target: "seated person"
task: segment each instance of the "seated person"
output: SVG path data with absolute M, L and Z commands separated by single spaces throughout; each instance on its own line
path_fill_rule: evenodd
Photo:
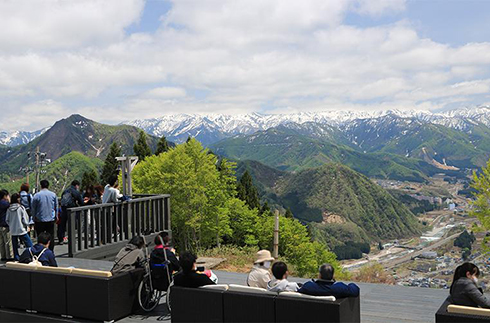
M 344 283 L 340 282 L 335 282 L 334 277 L 334 268 L 329 264 L 322 264 L 319 269 L 319 279 L 306 282 L 297 292 L 313 296 L 333 296 L 337 298 L 350 297 L 355 297 L 359 296 L 360 288 L 355 284 L 351 282 L 348 286 Z
M 298 284 L 294 282 L 288 282 L 287 278 L 289 274 L 287 266 L 284 262 L 279 261 L 272 265 L 272 273 L 274 278 L 268 283 L 267 289 L 272 292 L 284 292 L 282 291 L 296 292 L 300 288 Z
M 483 295 L 483 291 L 477 285 L 480 272 L 478 267 L 471 263 L 464 263 L 456 268 L 455 271 L 453 281 L 450 288 L 450 295 L 448 300 L 451 304 L 458 305 L 476 307 L 490 308 L 490 300 Z
M 179 261 L 181 268 L 181 272 L 175 275 L 174 280 L 174 285 L 177 286 L 195 288 L 207 285 L 214 285 L 215 283 L 205 274 L 198 273 L 196 270 L 196 263 L 197 257 L 190 252 L 185 252 L 180 256 Z
M 166 290 L 173 274 L 175 272 L 180 270 L 179 262 L 175 255 L 174 249 L 169 246 L 169 237 L 168 233 L 164 231 L 157 235 L 154 240 L 155 246 L 150 256 L 150 265 L 152 273 L 152 277 L 155 287 L 160 290 Z
M 36 259 L 44 266 L 58 267 L 55 257 L 54 253 L 49 248 L 51 241 L 51 234 L 47 232 L 41 232 L 37 238 L 37 244 L 29 248 L 25 249 L 20 257 L 19 262 L 22 263 L 30 263 Z
M 269 281 L 271 281 L 271 275 L 269 270 L 272 262 L 274 259 L 271 254 L 268 250 L 259 250 L 256 255 L 256 259 L 254 263 L 254 266 L 248 275 L 247 280 L 247 285 L 251 287 L 257 287 L 267 289 Z
M 133 270 L 137 268 L 141 268 L 144 260 L 145 256 L 142 249 L 145 245 L 144 239 L 140 236 L 134 236 L 127 245 L 120 250 L 116 257 L 114 265 L 111 271 L 113 274 L 116 273 L 124 272 Z

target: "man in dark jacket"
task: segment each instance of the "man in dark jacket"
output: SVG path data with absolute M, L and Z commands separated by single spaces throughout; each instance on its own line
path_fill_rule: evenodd
M 341 282 L 335 282 L 334 277 L 334 268 L 329 264 L 323 264 L 319 270 L 319 279 L 306 282 L 297 292 L 313 296 L 333 296 L 337 298 L 350 297 L 355 297 L 359 296 L 360 289 L 356 284 L 352 283 L 347 285 Z
M 1 260 L 4 261 L 9 260 L 14 258 L 12 247 L 12 241 L 11 236 L 8 225 L 6 221 L 6 215 L 7 211 L 10 206 L 10 197 L 8 191 L 4 190 L 0 190 L 0 250 Z
M 68 188 L 62 193 L 61 202 L 61 206 L 62 212 L 61 212 L 57 231 L 58 241 L 59 244 L 66 242 L 65 236 L 66 228 L 68 217 L 68 208 L 71 208 L 84 205 L 84 201 L 82 196 L 79 190 L 80 188 L 80 181 L 74 180 Z
M 207 275 L 203 274 L 197 273 L 196 268 L 196 263 L 197 257 L 190 252 L 184 252 L 180 257 L 179 261 L 182 271 L 177 274 L 174 278 L 174 285 L 184 287 L 195 288 L 207 285 L 213 285 L 215 284 Z
M 19 262 L 22 263 L 29 263 L 33 261 L 34 255 L 40 263 L 44 266 L 58 267 L 55 257 L 54 253 L 49 248 L 51 241 L 51 235 L 47 232 L 43 232 L 39 234 L 37 239 L 38 243 L 32 247 L 25 250 L 20 257 Z

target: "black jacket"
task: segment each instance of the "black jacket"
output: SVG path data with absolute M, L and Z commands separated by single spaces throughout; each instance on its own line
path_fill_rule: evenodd
M 476 307 L 490 308 L 490 300 L 483 295 L 483 293 L 472 280 L 466 277 L 462 277 L 457 280 L 452 287 L 450 295 L 449 300 L 451 304 L 458 305 Z
M 185 273 L 181 271 L 174 277 L 174 285 L 183 287 L 196 288 L 207 285 L 214 285 L 215 283 L 214 282 L 210 280 L 208 276 L 204 274 L 200 274 L 195 271 L 191 271 L 190 273 Z
M 62 193 L 61 200 L 61 205 L 62 207 L 71 208 L 84 205 L 84 201 L 80 192 L 74 186 L 70 186 Z

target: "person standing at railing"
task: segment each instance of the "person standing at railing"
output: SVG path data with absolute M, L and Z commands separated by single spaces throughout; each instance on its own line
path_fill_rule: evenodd
M 116 176 L 111 176 L 107 184 L 104 189 L 104 192 L 102 198 L 102 203 L 116 203 L 120 200 L 118 200 L 118 196 L 119 192 L 117 188 L 118 186 L 118 180 Z
M 55 193 L 49 190 L 49 183 L 47 180 L 43 180 L 40 182 L 41 190 L 35 194 L 32 200 L 32 212 L 35 224 L 34 227 L 35 227 L 36 235 L 39 236 L 43 232 L 49 233 L 51 241 L 50 240 L 49 249 L 54 251 L 54 227 L 57 213 L 58 199 Z
M 11 236 L 8 225 L 6 221 L 6 215 L 7 211 L 10 206 L 10 199 L 9 192 L 5 190 L 0 190 L 0 250 L 1 260 L 4 261 L 13 259 L 12 245 L 12 241 Z
M 74 180 L 68 188 L 62 193 L 61 202 L 61 212 L 59 218 L 58 228 L 57 232 L 58 240 L 58 244 L 62 244 L 67 242 L 67 238 L 65 237 L 66 227 L 68 219 L 68 209 L 71 208 L 85 205 L 84 200 L 79 190 L 80 188 L 80 181 Z
M 19 246 L 19 240 L 23 242 L 26 248 L 32 247 L 32 243 L 28 233 L 29 231 L 29 217 L 24 206 L 20 204 L 20 195 L 16 193 L 12 195 L 9 209 L 7 211 L 6 217 L 6 221 L 9 227 L 10 233 L 12 237 L 12 244 L 14 256 L 15 260 L 19 260 L 19 254 L 18 250 Z

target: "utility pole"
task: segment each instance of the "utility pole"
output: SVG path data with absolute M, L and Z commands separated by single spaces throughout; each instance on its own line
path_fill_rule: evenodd
M 40 174 L 40 166 L 39 168 L 40 162 L 39 164 L 40 156 L 40 150 L 39 145 L 37 148 L 36 146 L 35 161 L 35 167 L 36 177 L 35 188 L 37 193 L 39 190 L 39 186 L 40 178 L 39 180 Z
M 278 258 L 279 242 L 279 212 L 277 209 L 275 212 L 275 216 L 274 235 L 273 250 L 273 254 L 272 256 L 276 259 Z

